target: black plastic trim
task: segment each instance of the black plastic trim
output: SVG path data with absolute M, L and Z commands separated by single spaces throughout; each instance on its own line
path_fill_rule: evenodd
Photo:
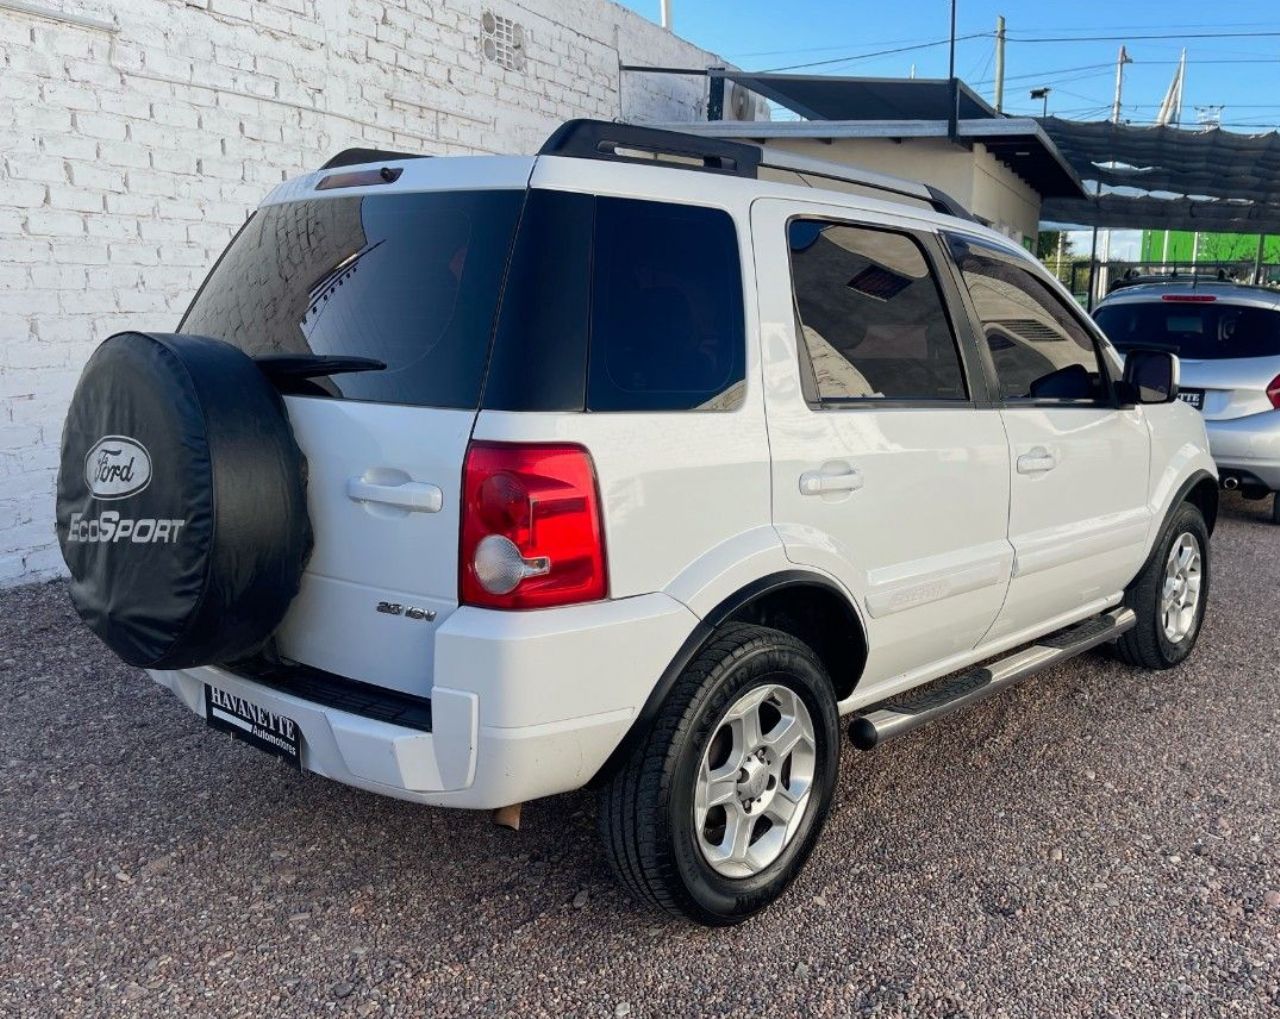
M 866 633 L 859 614 L 844 589 L 832 580 L 820 574 L 797 569 L 771 574 L 757 579 L 726 598 L 700 620 L 661 675 L 627 732 L 597 772 L 586 784 L 586 788 L 597 788 L 610 778 L 650 729 L 663 703 L 683 671 L 712 637 L 719 626 L 753 601 L 776 590 L 788 587 L 821 587 L 832 591 L 849 604 L 850 610 L 859 623 L 860 635 L 865 645 Z
M 945 192 L 925 182 L 924 186 L 928 192 L 933 206 L 936 211 L 956 218 L 975 223 L 979 222 L 974 215 L 967 210 L 955 199 Z
M 750 178 L 756 178 L 762 151 L 754 145 L 696 136 L 685 133 L 589 119 L 574 119 L 566 122 L 554 131 L 539 150 L 539 155 L 574 157 L 690 169 Z M 652 152 L 658 157 L 664 154 L 702 160 L 701 166 L 617 154 L 619 149 Z
M 1219 481 L 1206 470 L 1198 469 L 1185 479 L 1171 501 L 1157 532 L 1157 536 L 1141 569 L 1135 576 L 1140 576 L 1157 554 L 1161 544 L 1161 539 L 1169 526 L 1173 516 L 1181 505 L 1186 502 L 1192 489 L 1207 480 L 1213 483 L 1215 495 L 1218 494 Z M 1206 526 L 1210 534 L 1214 532 L 1217 516 L 1216 504 L 1215 511 L 1211 518 L 1206 518 Z
M 432 158 L 429 155 L 359 147 L 352 147 L 338 152 L 318 169 L 325 170 L 354 165 L 411 159 Z
M 432 711 L 430 699 L 372 685 L 297 663 L 273 663 L 260 658 L 223 666 L 229 673 L 310 702 L 379 721 L 425 732 L 432 732 Z

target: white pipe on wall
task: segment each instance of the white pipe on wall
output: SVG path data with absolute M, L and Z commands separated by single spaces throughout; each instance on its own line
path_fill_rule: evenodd
M 115 34 L 120 30 L 115 22 L 78 13 L 63 11 L 26 0 L 0 0 L 0 9 L 84 28 Z

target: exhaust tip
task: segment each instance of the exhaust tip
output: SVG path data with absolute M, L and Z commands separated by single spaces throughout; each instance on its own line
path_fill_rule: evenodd
M 1239 478 L 1233 475 L 1229 475 L 1224 478 L 1222 484 L 1225 489 L 1233 491 L 1238 489 L 1240 484 Z

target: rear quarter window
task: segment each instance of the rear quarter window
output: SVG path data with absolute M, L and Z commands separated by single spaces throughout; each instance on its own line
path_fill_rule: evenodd
M 722 210 L 602 197 L 596 211 L 595 281 L 592 288 L 590 369 L 587 384 L 587 410 L 724 410 L 741 403 L 745 345 L 742 305 L 742 276 L 733 219 Z
M 593 412 L 731 410 L 742 403 L 745 377 L 745 332 L 740 257 L 733 217 L 721 210 L 651 201 L 534 190 L 530 194 L 514 251 L 482 406 L 505 410 L 588 410 Z

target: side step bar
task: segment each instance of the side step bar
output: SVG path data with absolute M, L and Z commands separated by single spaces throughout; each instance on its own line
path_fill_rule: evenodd
M 869 750 L 890 739 L 904 734 L 959 709 L 979 702 L 1031 675 L 1103 643 L 1116 639 L 1136 624 L 1136 616 L 1131 608 L 1119 608 L 1043 638 L 1028 647 L 992 664 L 905 693 L 871 706 L 850 724 L 849 737 L 858 749 Z

